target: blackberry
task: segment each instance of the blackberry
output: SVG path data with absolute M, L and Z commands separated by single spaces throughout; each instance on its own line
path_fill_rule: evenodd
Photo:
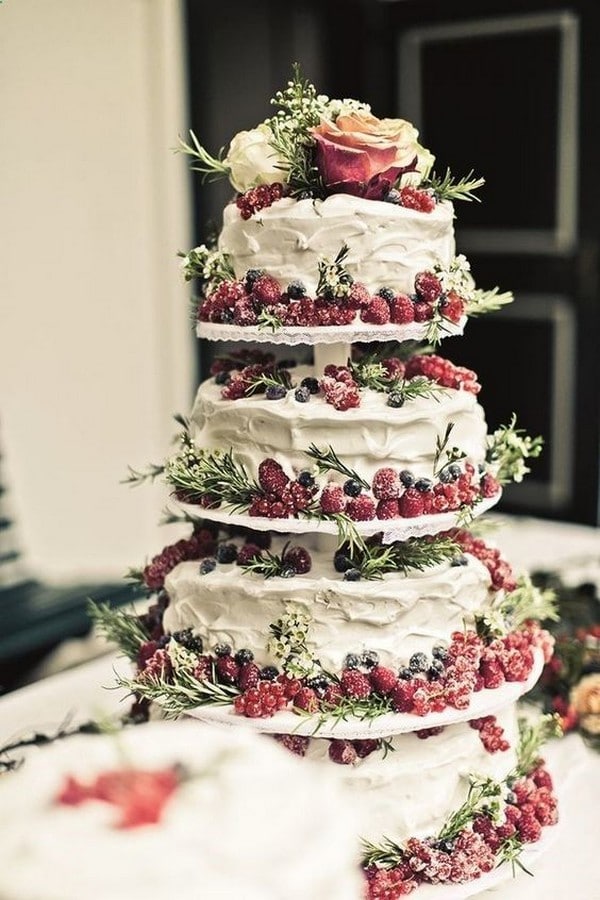
M 207 558 L 202 560 L 199 566 L 199 575 L 205 575 L 213 571 L 216 567 L 216 560 L 213 558 Z
M 244 285 L 247 292 L 251 292 L 255 282 L 260 277 L 265 274 L 265 269 L 249 269 L 246 273 L 244 281 Z
M 330 684 L 331 680 L 323 673 L 321 673 L 307 680 L 307 686 L 319 693 L 324 692 Z
M 344 663 L 344 667 L 348 669 L 358 669 L 361 663 L 361 659 L 359 655 L 355 653 L 350 653 L 346 655 Z
M 287 389 L 282 385 L 270 385 L 266 390 L 265 395 L 266 399 L 271 400 L 277 400 L 281 399 L 287 395 Z
M 439 850 L 444 853 L 449 854 L 453 852 L 454 848 L 454 841 L 450 839 L 441 839 L 443 840 L 435 841 L 434 848 Z
M 227 384 L 230 380 L 230 375 L 228 371 L 223 371 L 216 374 L 214 380 L 216 385 L 223 385 Z
M 303 282 L 299 280 L 288 283 L 286 292 L 291 299 L 299 299 L 306 295 L 306 288 Z
M 167 634 L 163 634 L 156 642 L 159 649 L 164 649 L 168 644 L 171 638 L 172 637 L 178 640 L 175 634 L 171 635 Z M 177 642 L 182 643 L 181 640 Z
M 441 660 L 437 659 L 433 659 L 427 671 L 427 675 L 430 680 L 438 680 L 443 674 L 445 670 L 444 664 Z
M 304 403 L 309 402 L 311 394 L 309 390 L 306 386 L 300 386 L 295 390 L 294 394 L 295 400 L 299 402 Z
M 230 645 L 226 643 L 220 643 L 215 646 L 214 652 L 217 657 L 221 657 L 230 656 L 232 652 L 232 649 Z
M 426 671 L 429 665 L 429 661 L 427 655 L 422 652 L 416 652 L 410 657 L 408 667 L 413 673 L 423 672 Z
M 394 408 L 400 408 L 405 404 L 405 400 L 401 394 L 397 392 L 392 391 L 388 396 L 387 403 L 388 406 Z
M 319 391 L 319 383 L 317 379 L 312 377 L 304 377 L 301 382 L 301 386 L 308 388 L 311 394 L 317 394 Z
M 361 573 L 359 569 L 353 567 L 346 570 L 344 574 L 344 580 L 349 581 L 359 581 L 361 578 Z
M 370 669 L 373 668 L 379 664 L 379 656 L 377 652 L 372 650 L 363 652 L 362 657 L 362 665 L 366 668 Z
M 398 675 L 399 679 L 404 680 L 408 680 L 406 681 L 413 679 L 414 673 L 409 667 L 404 667 L 399 670 Z
M 274 666 L 269 665 L 262 668 L 260 672 L 260 679 L 268 681 L 274 681 L 278 677 L 279 673 L 278 669 Z
M 218 563 L 224 564 L 233 563 L 237 558 L 237 553 L 238 553 L 236 545 L 232 543 L 218 545 L 216 553 L 216 559 Z
M 468 558 L 463 554 L 454 557 L 451 561 L 451 566 L 453 567 L 468 566 Z
M 396 204 L 399 204 L 401 199 L 401 195 L 399 191 L 395 189 L 390 189 L 392 190 L 388 191 L 384 198 L 384 201 Z
M 243 648 L 236 652 L 234 657 L 235 661 L 240 665 L 244 665 L 253 661 L 254 657 L 254 653 L 249 649 Z
M 334 567 L 337 572 L 343 573 L 354 567 L 353 566 L 353 562 L 348 556 L 343 553 L 336 553 L 334 557 Z
M 222 310 L 219 317 L 219 321 L 224 324 L 229 324 L 233 322 L 234 318 L 234 310 L 227 308 Z
M 381 287 L 377 292 L 377 296 L 378 296 L 387 301 L 391 301 L 394 300 L 395 294 L 391 288 L 387 287 Z
M 448 651 L 446 647 L 442 645 L 435 645 L 432 650 L 432 655 L 435 660 L 445 661 L 448 655 Z
M 352 497 L 356 497 L 360 495 L 362 491 L 362 486 L 358 480 L 354 479 L 348 479 L 343 486 L 343 490 L 345 494 Z
M 462 472 L 461 467 L 454 463 L 446 466 L 440 471 L 439 478 L 440 482 L 445 483 L 450 483 L 456 481 L 461 476 Z
M 406 470 L 399 471 L 399 478 L 401 482 L 404 487 L 409 488 L 414 485 L 416 480 L 414 475 L 410 471 Z
M 187 628 L 173 633 L 172 636 L 175 641 L 189 650 L 198 654 L 202 654 L 203 650 L 203 643 L 201 638 L 193 633 L 192 628 Z
M 306 488 L 311 488 L 315 485 L 315 480 L 312 474 L 307 471 L 302 471 L 297 477 L 297 482 Z
M 414 486 L 416 490 L 422 493 L 428 492 L 432 490 L 433 484 L 431 479 L 425 478 L 420 478 L 416 480 Z

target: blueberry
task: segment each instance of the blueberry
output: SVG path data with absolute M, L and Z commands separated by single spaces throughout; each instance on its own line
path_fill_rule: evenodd
M 297 573 L 295 569 L 290 566 L 288 566 L 281 569 L 279 573 L 279 577 L 286 578 L 290 578 L 294 577 Z
M 468 558 L 463 554 L 454 557 L 451 561 L 451 566 L 453 567 L 468 566 Z
M 277 400 L 281 399 L 287 395 L 287 389 L 282 385 L 272 385 L 267 388 L 265 393 L 266 399 L 271 400 Z
M 306 295 L 306 288 L 303 282 L 299 280 L 295 280 L 297 281 L 290 282 L 287 287 L 287 292 L 288 296 L 292 299 L 298 299 Z
M 353 568 L 353 563 L 351 559 L 343 553 L 336 553 L 334 557 L 334 567 L 337 572 L 343 573 Z
M 215 646 L 214 652 L 217 657 L 221 657 L 230 656 L 232 652 L 232 649 L 230 645 L 226 643 L 220 643 Z
M 238 664 L 243 665 L 252 662 L 254 658 L 254 654 L 251 650 L 246 648 L 243 648 L 236 652 L 234 659 Z
M 439 474 L 439 481 L 444 484 L 451 483 L 454 479 L 450 471 L 448 466 L 442 469 Z
M 302 471 L 297 477 L 297 482 L 306 488 L 311 488 L 315 485 L 315 480 L 312 474 L 307 471 Z
M 299 386 L 295 391 L 294 396 L 296 400 L 301 403 L 305 403 L 309 401 L 311 395 L 309 389 L 305 386 Z
M 188 628 L 183 630 L 173 633 L 172 637 L 180 644 L 190 651 L 200 654 L 203 652 L 203 643 L 201 638 L 194 634 L 191 628 Z
M 234 317 L 234 313 L 232 309 L 225 308 L 227 309 L 222 310 L 219 317 L 219 321 L 224 324 L 229 324 L 233 321 Z
M 436 680 L 440 678 L 445 671 L 445 667 L 442 661 L 438 659 L 433 659 L 427 671 L 428 678 L 431 680 Z
M 415 477 L 410 471 L 406 470 L 402 470 L 399 474 L 399 478 L 401 482 L 404 487 L 408 488 L 412 487 L 415 483 Z
M 452 475 L 454 480 L 458 479 L 462 474 L 461 466 L 456 463 L 451 463 L 447 468 Z
M 366 668 L 370 669 L 378 665 L 379 661 L 379 656 L 377 652 L 371 650 L 363 652 L 362 657 L 362 665 Z
M 351 567 L 345 571 L 344 576 L 344 580 L 349 581 L 359 581 L 361 578 L 361 571 L 357 568 Z
M 404 405 L 405 401 L 404 397 L 400 393 L 392 391 L 388 396 L 387 403 L 388 406 L 394 408 L 400 408 Z
M 434 659 L 442 661 L 446 659 L 448 655 L 448 651 L 446 647 L 442 645 L 435 645 L 432 650 L 432 655 Z
M 251 291 L 254 284 L 257 279 L 261 276 L 265 274 L 265 269 L 249 269 L 246 273 L 244 281 L 245 287 L 247 291 Z
M 319 383 L 317 379 L 312 377 L 304 377 L 301 382 L 301 387 L 307 387 L 311 394 L 317 394 L 319 391 Z
M 422 672 L 426 671 L 429 665 L 429 661 L 427 655 L 421 652 L 416 652 L 410 657 L 408 667 L 413 673 Z
M 276 679 L 279 674 L 278 669 L 274 666 L 269 665 L 262 668 L 260 672 L 260 677 L 262 680 L 273 681 Z
M 399 191 L 395 189 L 390 189 L 392 190 L 388 191 L 384 198 L 384 201 L 392 203 L 399 204 L 401 199 L 401 195 Z
M 394 300 L 395 294 L 391 288 L 387 287 L 382 287 L 377 291 L 377 295 L 386 301 L 390 301 Z
M 321 673 L 307 680 L 307 686 L 319 693 L 324 692 L 330 684 L 331 680 L 323 673 Z
M 360 656 L 354 653 L 350 653 L 346 655 L 344 664 L 345 668 L 352 669 L 359 669 L 361 662 Z
M 216 560 L 213 558 L 207 558 L 202 560 L 199 566 L 199 575 L 205 575 L 213 571 L 216 567 Z
M 224 385 L 230 381 L 230 376 L 229 372 L 223 371 L 216 374 L 214 380 L 216 385 Z
M 450 839 L 443 839 L 435 842 L 435 848 L 439 850 L 444 853 L 449 854 L 453 852 L 454 846 L 454 841 Z
M 360 495 L 362 491 L 362 486 L 358 480 L 354 479 L 348 479 L 343 486 L 343 490 L 345 494 L 352 497 L 356 497 Z
M 515 805 L 517 802 L 517 797 L 515 793 L 511 791 L 509 791 L 506 796 L 506 801 L 508 804 Z
M 414 673 L 409 667 L 404 667 L 399 670 L 398 675 L 399 679 L 404 680 L 410 680 L 414 677 Z
M 433 486 L 433 484 L 431 480 L 427 478 L 419 478 L 414 485 L 417 491 L 422 492 L 427 492 L 431 490 Z
M 222 544 L 217 548 L 216 555 L 217 562 L 223 564 L 233 563 L 237 558 L 237 549 L 236 545 L 232 543 Z

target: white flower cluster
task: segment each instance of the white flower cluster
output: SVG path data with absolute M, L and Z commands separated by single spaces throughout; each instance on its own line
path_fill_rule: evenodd
M 441 281 L 443 289 L 446 293 L 453 291 L 466 301 L 472 300 L 475 287 L 475 283 L 471 272 L 469 260 L 462 254 L 458 254 L 451 262 L 448 268 L 444 269 L 441 264 L 437 264 L 434 268 L 435 273 Z
M 300 612 L 288 611 L 283 616 L 270 626 L 272 636 L 268 642 L 268 651 L 279 660 L 286 674 L 295 677 L 302 678 L 315 674 L 318 670 L 318 665 L 312 653 L 308 648 L 307 643 L 311 620 L 309 616 Z
M 192 249 L 183 257 L 181 265 L 185 280 L 189 281 L 196 277 L 208 284 L 210 293 L 224 280 L 233 280 L 235 276 L 229 255 L 220 251 L 210 249 L 203 244 Z

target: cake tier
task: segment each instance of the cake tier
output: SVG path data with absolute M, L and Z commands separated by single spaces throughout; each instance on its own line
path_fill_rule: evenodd
M 230 255 L 236 276 L 240 278 L 250 269 L 264 269 L 284 287 L 291 281 L 302 281 L 310 296 L 315 296 L 319 277 L 319 263 L 324 257 L 333 260 L 345 244 L 350 249 L 344 265 L 351 276 L 374 294 L 382 285 L 407 294 L 413 293 L 415 276 L 440 264 L 447 269 L 454 255 L 453 205 L 446 201 L 437 204 L 432 212 L 425 213 L 382 201 L 368 200 L 346 194 L 336 194 L 323 200 L 282 198 L 245 221 L 236 205 L 232 203 L 225 208 L 223 227 L 219 240 L 219 248 Z
M 396 668 L 407 664 L 412 654 L 420 651 L 429 655 L 436 644 L 448 642 L 452 633 L 473 620 L 473 615 L 491 605 L 493 598 L 489 571 L 479 560 L 467 554 L 461 558 L 462 566 L 446 562 L 422 571 L 389 573 L 371 581 L 350 581 L 334 569 L 331 553 L 311 549 L 312 565 L 310 572 L 292 577 L 266 577 L 251 571 L 245 572 L 235 564 L 221 564 L 201 576 L 197 562 L 182 562 L 166 576 L 165 586 L 170 602 L 164 617 L 165 631 L 173 633 L 189 627 L 210 647 L 227 643 L 236 651 L 243 648 L 251 649 L 259 665 L 279 664 L 268 647 L 271 625 L 291 611 L 310 617 L 309 647 L 326 671 L 341 672 L 347 654 L 375 651 L 383 665 Z M 281 551 L 283 540 L 273 541 L 272 551 Z
M 135 726 L 117 735 L 68 738 L 27 761 L 23 770 L 3 779 L 0 792 L 3 839 L 0 846 L 0 896 L 5 900 L 91 900 L 97 898 L 119 900 L 165 896 L 191 900 L 201 897 L 242 897 L 251 900 L 299 900 L 308 896 L 324 900 L 347 900 L 364 896 L 356 843 L 358 821 L 340 789 L 321 767 L 308 767 L 274 745 L 249 733 L 182 722 Z M 137 827 L 118 826 L 125 811 L 128 780 L 139 771 L 168 773 L 179 781 L 156 821 Z M 88 786 L 105 775 L 103 800 L 75 797 L 76 784 Z M 158 795 L 148 784 L 143 798 L 137 797 L 138 811 L 144 814 Z M 68 786 L 72 801 L 55 802 Z M 123 774 L 120 789 L 114 780 L 115 771 Z
M 237 461 L 243 463 L 252 477 L 257 478 L 260 464 L 265 458 L 274 458 L 291 478 L 312 464 L 305 451 L 313 444 L 320 448 L 331 446 L 343 464 L 370 482 L 378 469 L 385 467 L 410 471 L 417 477 L 434 478 L 437 442 L 442 440 L 448 427 L 452 425 L 451 444 L 464 453 L 463 463 L 469 462 L 476 468 L 485 461 L 487 432 L 483 410 L 474 394 L 466 390 L 441 389 L 431 396 L 412 399 L 399 408 L 388 406 L 389 393 L 370 390 L 361 391 L 360 406 L 343 410 L 335 409 L 321 393 L 311 397 L 309 402 L 299 402 L 291 389 L 282 399 L 270 400 L 258 393 L 234 400 L 223 399 L 221 387 L 211 378 L 199 387 L 190 420 L 190 434 L 197 446 L 205 450 L 230 449 Z M 310 367 L 300 366 L 292 370 L 294 384 L 316 374 Z M 344 481 L 343 477 L 333 473 L 332 480 Z

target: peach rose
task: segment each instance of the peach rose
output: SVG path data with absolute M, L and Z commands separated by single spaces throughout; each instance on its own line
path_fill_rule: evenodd
M 405 174 L 416 173 L 416 179 L 418 183 L 428 174 L 435 158 L 417 142 L 418 132 L 410 123 L 400 119 L 379 119 L 366 111 L 358 110 L 337 116 L 335 122 L 323 119 L 320 125 L 311 131 L 316 141 L 316 165 L 329 193 L 340 192 L 373 199 L 382 199 L 390 188 Z
M 596 715 L 600 715 L 600 672 L 583 677 L 577 685 L 572 689 L 570 700 L 579 716 Z

